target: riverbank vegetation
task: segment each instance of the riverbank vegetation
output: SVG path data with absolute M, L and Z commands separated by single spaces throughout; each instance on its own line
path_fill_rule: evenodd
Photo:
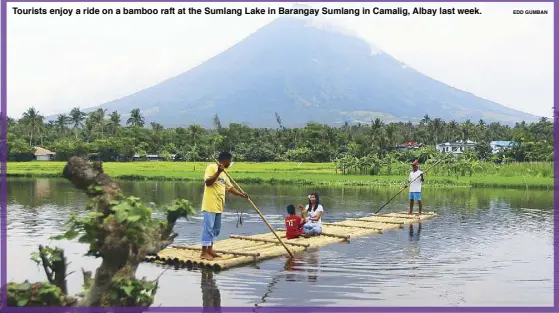
M 541 187 L 550 188 L 553 184 L 553 124 L 545 118 L 536 123 L 518 123 L 513 127 L 496 123 L 487 124 L 483 121 L 458 123 L 454 121 L 446 122 L 426 115 L 419 124 L 405 123 L 384 123 L 378 118 L 368 124 L 344 125 L 338 128 L 311 122 L 300 128 L 286 128 L 278 114 L 276 129 L 251 128 L 245 125 L 232 123 L 227 127 L 223 126 L 218 115 L 214 117 L 214 129 L 207 129 L 197 125 L 173 128 L 166 128 L 155 122 L 145 126 L 145 117 L 135 108 L 124 118 L 117 111 L 110 113 L 101 109 L 86 114 L 77 107 L 67 114 L 60 114 L 56 121 L 47 122 L 37 110 L 30 107 L 19 120 L 8 119 L 8 174 L 12 176 L 58 176 L 63 163 L 45 162 L 17 162 L 33 159 L 34 147 L 41 146 L 56 153 L 54 159 L 61 162 L 67 161 L 71 156 L 94 156 L 103 161 L 108 172 L 120 179 L 198 180 L 211 155 L 219 151 L 232 151 L 237 162 L 233 169 L 240 182 L 366 185 L 388 185 L 400 183 L 410 171 L 409 163 L 418 159 L 424 169 L 444 156 L 446 160 L 430 170 L 428 184 L 476 186 Z M 458 140 L 477 142 L 458 156 L 450 157 L 437 151 L 435 144 L 442 142 L 452 142 Z M 495 153 L 489 143 L 496 140 L 511 141 L 512 145 Z M 169 162 L 138 162 L 152 157 Z M 402 142 L 415 142 L 410 146 L 397 148 Z
M 513 127 L 496 123 L 487 124 L 483 121 L 458 123 L 454 121 L 446 122 L 438 118 L 432 118 L 426 115 L 419 124 L 405 123 L 383 123 L 378 117 L 369 124 L 344 125 L 338 128 L 311 122 L 300 128 L 285 128 L 280 116 L 276 115 L 278 125 L 275 129 L 251 128 L 245 125 L 232 123 L 227 127 L 223 126 L 218 115 L 213 118 L 214 129 L 206 129 L 199 125 L 187 125 L 175 128 L 166 128 L 155 122 L 145 125 L 145 118 L 138 109 L 123 113 L 127 118 L 116 111 L 109 114 L 106 110 L 100 109 L 87 114 L 75 107 L 69 114 L 60 114 L 55 121 L 47 121 L 36 109 L 30 108 L 17 120 L 8 117 L 8 154 L 11 161 L 23 160 L 34 152 L 33 146 L 40 146 L 56 152 L 56 160 L 67 161 L 70 156 L 98 153 L 103 161 L 118 160 L 127 161 L 137 154 L 140 158 L 156 154 L 167 160 L 171 160 L 174 154 L 176 160 L 195 162 L 206 160 L 209 154 L 219 151 L 234 151 L 236 161 L 259 162 L 296 162 L 329 163 L 337 160 L 368 157 L 368 163 L 391 157 L 404 162 L 419 158 L 421 162 L 433 154 L 437 143 L 470 140 L 476 142 L 471 156 L 480 161 L 506 162 L 551 162 L 553 158 L 553 123 L 545 118 L 536 123 L 518 123 Z M 395 147 L 405 142 L 413 142 L 430 148 L 421 153 L 414 151 L 395 151 Z M 513 141 L 515 145 L 501 153 L 491 154 L 490 141 Z

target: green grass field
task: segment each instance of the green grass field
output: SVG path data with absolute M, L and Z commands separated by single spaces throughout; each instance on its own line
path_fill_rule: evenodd
M 343 186 L 399 186 L 406 180 L 407 175 L 374 176 L 368 175 L 344 175 L 336 173 L 334 164 L 328 163 L 302 163 L 292 162 L 270 163 L 236 163 L 228 170 L 235 180 L 240 183 L 299 184 L 320 186 L 320 185 Z M 497 167 L 483 165 L 471 176 L 462 176 L 458 178 L 440 173 L 435 169 L 425 175 L 425 187 L 434 186 L 524 188 L 553 189 L 553 163 L 516 163 Z M 202 180 L 205 168 L 208 163 L 200 162 L 135 162 L 115 163 L 103 163 L 104 171 L 113 178 L 132 180 L 178 180 L 189 181 Z M 9 177 L 61 177 L 65 162 L 11 162 L 7 164 L 7 172 Z

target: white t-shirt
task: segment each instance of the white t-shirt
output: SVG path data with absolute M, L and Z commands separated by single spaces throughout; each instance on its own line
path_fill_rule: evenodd
M 318 214 L 318 212 L 324 212 L 322 205 L 319 204 L 316 209 L 315 211 L 309 211 L 309 205 L 306 205 L 305 209 L 307 212 L 307 217 L 315 218 Z M 317 221 L 310 221 L 313 223 L 321 223 L 321 218 Z
M 421 178 L 417 178 L 422 174 L 424 173 L 420 170 L 418 170 L 414 172 L 412 171 L 409 176 L 409 182 L 411 182 L 409 192 L 421 192 L 422 183 Z

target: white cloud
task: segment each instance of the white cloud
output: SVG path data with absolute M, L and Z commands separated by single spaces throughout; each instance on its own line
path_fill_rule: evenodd
M 238 16 L 178 15 L 81 15 L 63 16 L 41 15 L 14 15 L 12 7 L 27 8 L 122 8 L 165 8 L 212 7 L 216 8 L 291 7 L 291 3 L 29 3 L 8 2 L 8 116 L 17 117 L 30 106 L 34 106 L 44 115 L 67 111 L 74 106 L 85 108 L 128 95 L 186 71 L 228 48 L 274 19 L 271 15 Z M 353 7 L 410 8 L 422 6 L 426 8 L 479 7 L 482 15 L 420 16 L 383 15 L 319 17 L 314 23 L 342 26 L 371 43 L 373 53 L 380 50 L 390 54 L 406 65 L 447 84 L 517 109 L 539 115 L 552 116 L 553 94 L 553 3 L 374 3 L 344 4 L 328 3 L 306 4 L 313 7 Z M 544 9 L 549 11 L 549 15 L 512 15 L 512 9 Z

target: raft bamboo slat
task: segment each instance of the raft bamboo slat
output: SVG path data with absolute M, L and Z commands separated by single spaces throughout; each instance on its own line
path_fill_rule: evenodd
M 368 217 L 364 218 L 352 219 L 353 220 L 368 222 L 372 222 L 390 224 L 397 224 L 402 225 L 406 223 L 406 221 L 398 220 L 397 220 L 394 218 L 391 219 L 391 220 L 377 217 L 376 216 L 374 217 Z
M 159 252 L 157 256 L 146 257 L 146 262 L 161 261 L 171 264 L 212 268 L 218 270 L 222 270 L 245 265 L 281 256 L 287 256 L 287 252 L 275 236 L 272 232 L 247 236 L 232 235 L 228 238 L 214 242 L 213 250 L 221 256 L 210 261 L 200 258 L 201 245 L 180 246 L 182 245 L 174 245 Z M 301 237 L 288 240 L 286 238 L 285 229 L 279 228 L 275 230 L 278 235 L 295 255 L 306 250 L 320 247 L 330 244 L 343 242 L 350 238 L 361 237 L 371 235 L 378 235 L 386 230 L 402 228 L 404 224 L 410 224 L 434 218 L 438 214 L 431 212 L 422 213 L 421 219 L 417 219 L 415 215 L 411 217 L 407 212 L 389 213 L 368 216 L 361 218 L 354 218 L 332 223 L 328 222 L 322 222 L 322 235 L 312 236 L 308 238 Z
M 373 229 L 378 231 L 382 231 L 382 229 L 380 228 L 370 227 L 366 226 L 354 225 L 349 224 L 335 223 L 324 222 L 321 224 L 328 226 L 344 227 L 353 228 L 354 228 Z
M 256 241 L 271 243 L 279 243 L 279 241 L 275 240 L 271 240 L 259 238 L 253 238 L 248 236 L 230 235 L 230 238 L 239 239 L 245 240 Z M 309 247 L 309 244 L 296 243 L 292 242 L 286 242 L 285 244 L 289 245 L 305 247 Z
M 350 238 L 350 235 L 343 235 L 332 233 L 322 231 L 320 235 L 322 236 L 331 237 L 339 238 L 347 240 Z M 279 228 L 274 229 L 277 231 L 285 231 L 285 229 Z
M 260 253 L 254 253 L 238 251 L 220 250 L 214 250 L 215 253 L 220 254 L 218 253 L 225 254 L 238 255 L 243 256 L 247 256 L 258 257 Z M 193 250 L 201 251 L 203 249 L 200 247 L 191 247 L 175 245 L 172 245 L 172 248 L 178 249 Z

